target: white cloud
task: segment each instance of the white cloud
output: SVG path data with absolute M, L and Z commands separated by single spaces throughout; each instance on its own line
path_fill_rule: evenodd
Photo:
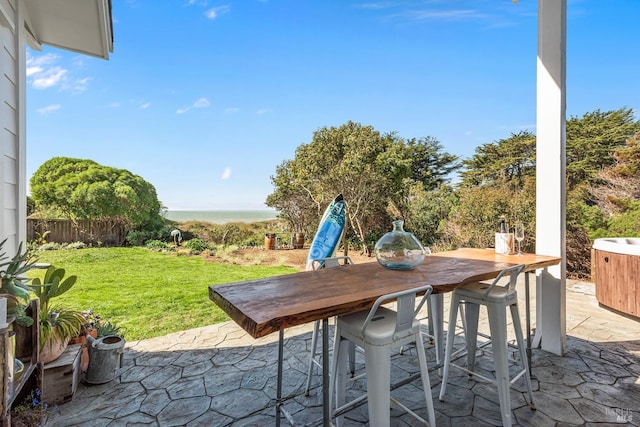
M 225 113 L 229 113 L 230 114 L 239 112 L 240 109 L 237 107 L 228 107 L 230 108 L 225 108 L 224 111 Z
M 203 97 L 202 97 L 198 99 L 191 105 L 186 107 L 180 108 L 176 111 L 176 114 L 183 114 L 190 110 L 192 108 L 207 108 L 211 105 L 208 99 Z
M 51 53 L 35 56 L 29 51 L 27 51 L 26 70 L 26 74 L 32 87 L 36 89 L 47 89 L 53 87 L 58 87 L 63 91 L 69 91 L 73 94 L 80 94 L 86 91 L 92 78 L 90 77 L 77 78 L 74 74 L 73 70 L 77 71 L 84 68 L 84 62 L 82 58 L 78 57 L 71 58 L 68 62 L 72 65 L 70 68 L 60 65 L 61 56 Z
M 215 7 L 210 9 L 205 12 L 205 16 L 210 19 L 215 19 L 221 15 L 229 12 L 231 8 L 229 5 L 223 5 L 225 6 L 221 6 Z
M 76 94 L 82 93 L 86 91 L 88 87 L 88 84 L 91 79 L 90 77 L 84 77 L 86 78 L 76 80 L 73 84 L 71 88 L 73 93 Z
M 45 114 L 53 112 L 58 110 L 61 109 L 61 105 L 59 104 L 54 104 L 41 108 L 37 109 L 36 111 L 41 114 Z
M 85 66 L 85 57 L 81 55 L 78 55 L 72 58 L 72 65 L 75 67 L 81 68 Z
M 63 67 L 56 66 L 40 72 L 34 75 L 34 79 L 32 84 L 34 88 L 39 89 L 45 89 L 56 85 L 60 83 L 64 77 L 68 70 L 61 68 Z
M 111 102 L 113 103 L 109 104 L 109 107 L 114 108 L 119 108 L 121 106 L 120 102 Z
M 193 107 L 196 108 L 206 108 L 210 106 L 210 103 L 207 98 L 200 98 L 194 102 Z
M 363 9 L 368 9 L 375 10 L 386 9 L 391 7 L 395 5 L 394 3 L 385 1 L 384 2 L 364 3 L 357 6 L 356 7 Z
M 43 70 L 43 68 L 39 66 L 27 66 L 26 71 L 27 78 L 35 74 L 41 73 Z
M 201 6 L 203 7 L 207 7 L 208 2 L 205 0 L 200 1 L 196 0 L 187 0 L 184 6 L 189 7 L 195 5 Z
M 51 66 L 59 60 L 59 55 L 48 53 L 44 55 L 34 56 L 27 52 L 26 69 L 26 73 L 28 77 L 33 77 L 32 84 L 33 87 L 39 89 L 46 89 L 60 83 L 67 72 L 67 70 L 59 66 Z
M 49 65 L 55 63 L 59 59 L 58 55 L 52 53 L 48 53 L 44 55 L 33 56 L 27 52 L 27 59 L 26 61 L 27 67 L 36 66 L 40 66 Z
M 146 109 L 150 107 L 152 103 L 148 102 L 146 103 L 145 103 L 141 105 L 140 105 L 139 109 Z
M 272 111 L 269 109 L 259 109 L 261 110 L 257 110 L 256 113 L 257 115 L 261 115 L 266 114 Z
M 433 20 L 440 20 L 453 21 L 473 19 L 483 19 L 487 17 L 487 15 L 470 9 L 452 9 L 448 10 L 415 10 L 405 13 L 404 16 L 410 19 L 418 21 Z
M 227 167 L 223 172 L 223 173 L 221 177 L 222 180 L 227 180 L 231 177 L 231 173 L 232 171 L 230 167 Z
M 470 130 L 464 132 L 464 136 L 467 136 L 468 137 L 472 135 L 474 133 Z

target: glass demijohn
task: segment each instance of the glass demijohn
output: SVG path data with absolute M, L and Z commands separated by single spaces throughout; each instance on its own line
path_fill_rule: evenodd
M 404 221 L 397 220 L 393 222 L 393 230 L 383 235 L 375 244 L 374 251 L 378 262 L 385 268 L 396 270 L 410 270 L 422 263 L 426 255 L 426 251 L 420 242 L 412 233 L 404 231 L 403 227 Z

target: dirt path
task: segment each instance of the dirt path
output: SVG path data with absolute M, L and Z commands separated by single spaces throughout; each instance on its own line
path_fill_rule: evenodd
M 287 266 L 301 270 L 304 270 L 307 256 L 309 251 L 308 248 L 302 249 L 287 249 L 267 250 L 263 248 L 243 248 L 230 253 L 224 252 L 219 252 L 214 256 L 209 257 L 212 261 L 219 262 L 224 262 L 241 265 Z M 376 258 L 363 255 L 358 251 L 350 251 L 349 255 L 355 263 L 375 262 Z

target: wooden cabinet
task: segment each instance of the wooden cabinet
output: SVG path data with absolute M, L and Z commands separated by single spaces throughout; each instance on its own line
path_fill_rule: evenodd
M 10 329 L 0 329 L 0 362 L 1 370 L 0 375 L 1 379 L 0 396 L 0 426 L 7 427 L 11 425 L 10 412 L 12 407 L 23 402 L 26 397 L 34 390 L 41 387 L 43 370 L 39 358 L 39 300 L 32 300 L 26 311 L 34 320 L 34 324 L 30 327 L 22 327 L 13 323 L 13 330 L 15 334 L 15 340 L 11 337 L 12 333 Z M 13 347 L 15 342 L 15 355 L 24 365 L 24 370 L 17 380 L 10 382 L 8 377 L 9 365 L 8 354 L 9 348 Z
M 640 257 L 636 255 L 621 254 L 612 252 L 598 250 L 594 250 L 593 254 L 595 269 L 596 297 L 599 303 L 622 313 L 636 317 L 640 317 L 640 285 L 638 282 L 638 276 L 640 273 Z

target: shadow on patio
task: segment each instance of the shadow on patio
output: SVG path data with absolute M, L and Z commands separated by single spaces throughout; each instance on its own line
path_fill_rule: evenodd
M 233 322 L 219 324 L 128 344 L 123 368 L 118 378 L 104 385 L 80 385 L 73 400 L 59 407 L 59 411 L 48 420 L 46 426 L 119 426 L 131 425 L 250 426 L 275 425 L 277 334 L 256 340 L 250 337 Z M 640 323 L 599 307 L 591 283 L 568 281 L 567 304 L 567 351 L 564 358 L 535 348 L 533 352 L 534 396 L 538 410 L 532 410 L 526 405 L 524 384 L 521 379 L 512 386 L 511 398 L 515 422 L 524 426 L 583 425 L 602 423 L 640 425 Z M 438 426 L 464 426 L 501 425 L 497 392 L 493 386 L 468 380 L 466 374 L 453 369 L 445 403 L 437 400 L 441 381 L 435 371 L 430 374 Z M 322 414 L 321 402 L 320 375 L 313 378 L 314 388 L 309 398 L 303 394 L 312 324 L 286 331 L 283 395 L 295 395 L 285 405 L 300 424 L 318 419 Z M 392 394 L 421 416 L 426 417 L 426 407 L 417 389 L 422 383 L 417 380 L 395 390 Z M 403 355 L 394 355 L 392 375 L 395 381 L 417 371 L 415 352 L 411 349 Z M 367 410 L 366 404 L 347 414 L 345 426 L 366 426 Z M 417 425 L 414 419 L 398 407 L 392 410 L 392 426 Z M 478 358 L 477 364 L 490 372 L 493 366 L 488 353 Z M 349 393 L 356 394 L 366 388 L 364 380 L 358 380 L 350 384 Z M 481 328 L 486 326 L 486 321 L 481 321 Z

